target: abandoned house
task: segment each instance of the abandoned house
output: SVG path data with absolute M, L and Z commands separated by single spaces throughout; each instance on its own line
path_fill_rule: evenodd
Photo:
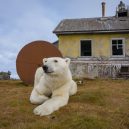
M 9 71 L 7 72 L 0 72 L 0 80 L 10 80 L 10 78 L 11 72 Z
M 102 2 L 102 17 L 92 18 L 70 19 L 65 19 L 60 22 L 57 26 L 53 32 L 57 35 L 58 39 L 58 47 L 59 49 L 62 53 L 64 57 L 69 57 L 72 59 L 71 70 L 74 71 L 73 73 L 75 77 L 80 77 L 84 78 L 91 77 L 91 78 L 98 77 L 109 77 L 113 78 L 120 77 L 124 76 L 127 77 L 129 76 L 129 7 L 125 5 L 121 0 L 119 4 L 117 7 L 115 16 L 106 17 L 105 14 L 105 2 Z

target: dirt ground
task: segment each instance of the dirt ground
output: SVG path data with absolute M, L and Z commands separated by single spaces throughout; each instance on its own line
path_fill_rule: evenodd
M 0 81 L 0 129 L 129 129 L 129 80 L 103 80 L 97 79 L 95 80 L 83 80 L 83 84 L 78 85 L 78 91 L 76 95 L 70 97 L 68 105 L 62 108 L 51 115 L 44 117 L 36 116 L 33 114 L 33 110 L 37 105 L 32 105 L 29 101 L 30 94 L 33 87 L 24 85 L 21 81 Z

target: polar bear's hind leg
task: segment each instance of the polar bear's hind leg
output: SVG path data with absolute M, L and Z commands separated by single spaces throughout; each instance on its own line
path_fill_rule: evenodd
M 72 95 L 76 94 L 77 90 L 77 84 L 72 80 L 69 92 L 70 95 Z

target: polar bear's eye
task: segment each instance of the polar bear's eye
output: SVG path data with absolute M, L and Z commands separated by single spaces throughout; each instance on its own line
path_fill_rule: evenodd
M 47 62 L 46 60 L 45 62 Z
M 53 61 L 56 63 L 59 61 L 55 60 Z

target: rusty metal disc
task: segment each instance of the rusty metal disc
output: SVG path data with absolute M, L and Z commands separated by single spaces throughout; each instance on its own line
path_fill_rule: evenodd
M 17 72 L 21 80 L 26 84 L 33 84 L 34 82 L 34 78 L 35 72 L 38 67 L 44 65 L 42 63 L 43 58 L 54 57 L 62 57 L 62 55 L 60 51 L 53 45 L 50 43 L 46 41 L 35 41 L 33 42 L 32 42 L 24 46 L 20 51 L 17 57 L 16 62 L 16 66 Z

